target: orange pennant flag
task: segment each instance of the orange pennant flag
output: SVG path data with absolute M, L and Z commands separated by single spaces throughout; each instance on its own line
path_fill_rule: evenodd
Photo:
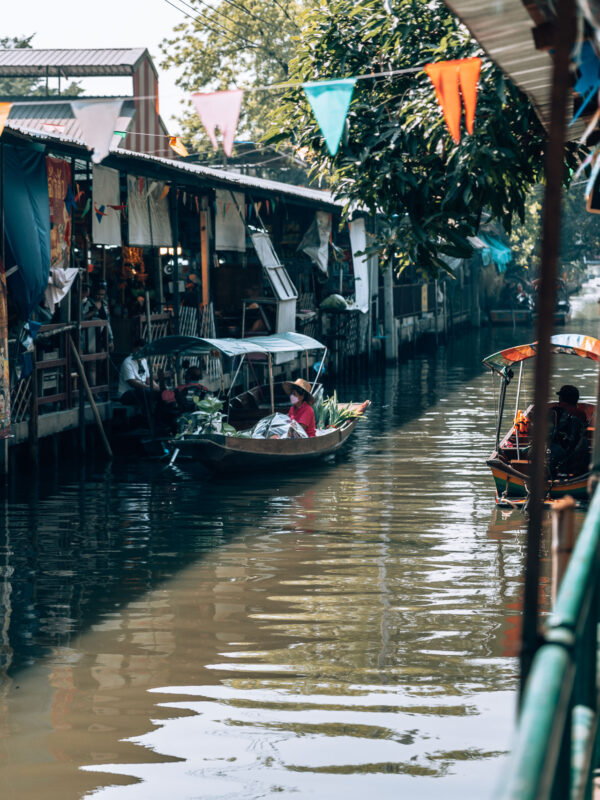
M 471 135 L 473 133 L 475 113 L 477 100 L 477 90 L 481 67 L 481 59 L 476 57 L 475 58 L 465 59 L 460 62 L 458 67 L 461 93 L 465 110 L 465 122 L 467 130 Z
M 169 146 L 179 155 L 183 157 L 189 156 L 189 153 L 179 137 L 169 137 Z
M 12 103 L 8 102 L 0 102 L 0 136 L 4 128 L 6 122 L 8 118 L 12 107 Z
M 424 69 L 426 73 L 432 81 L 437 99 L 442 109 L 447 126 L 453 139 L 456 143 L 460 142 L 461 102 L 460 96 L 462 92 L 465 109 L 465 121 L 468 132 L 472 134 L 475 114 L 477 95 L 477 87 L 481 64 L 481 58 L 470 58 L 427 64 Z

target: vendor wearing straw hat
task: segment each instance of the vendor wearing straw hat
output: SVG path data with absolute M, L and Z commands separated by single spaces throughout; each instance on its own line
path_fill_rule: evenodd
M 283 389 L 290 397 L 291 406 L 289 410 L 289 417 L 293 420 L 302 425 L 309 437 L 316 437 L 315 416 L 312 406 L 314 399 L 311 393 L 311 385 L 305 380 L 299 378 L 292 382 L 283 382 Z

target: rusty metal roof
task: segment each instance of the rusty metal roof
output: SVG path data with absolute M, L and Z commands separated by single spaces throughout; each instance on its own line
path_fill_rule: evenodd
M 488 55 L 503 71 L 530 99 L 542 124 L 547 128 L 550 121 L 551 109 L 552 59 L 548 51 L 536 49 L 532 35 L 533 27 L 551 17 L 550 11 L 544 12 L 544 2 L 526 3 L 525 0 L 445 0 L 446 4 L 466 26 Z M 568 138 L 575 139 L 580 137 L 586 126 L 585 114 L 568 129 Z
M 49 49 L 13 48 L 11 49 L 0 49 L 0 77 L 60 77 L 69 78 L 99 76 L 132 76 L 139 62 L 144 56 L 151 60 L 146 48 L 69 49 Z

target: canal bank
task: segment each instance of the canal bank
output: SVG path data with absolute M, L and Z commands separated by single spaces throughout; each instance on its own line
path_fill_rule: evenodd
M 261 797 L 276 791 L 314 797 L 362 797 L 367 790 L 386 797 L 490 796 L 510 740 L 515 713 L 520 599 L 525 522 L 519 512 L 499 512 L 493 506 L 493 485 L 484 465 L 494 436 L 494 393 L 479 358 L 530 332 L 486 332 L 443 343 L 434 354 L 418 354 L 394 368 L 342 387 L 344 399 L 370 396 L 374 402 L 351 447 L 334 462 L 307 471 L 216 482 L 183 467 L 165 472 L 159 464 L 120 461 L 79 474 L 43 473 L 2 499 L 1 606 L 0 772 L 16 799 L 93 796 L 127 798 L 191 797 Z

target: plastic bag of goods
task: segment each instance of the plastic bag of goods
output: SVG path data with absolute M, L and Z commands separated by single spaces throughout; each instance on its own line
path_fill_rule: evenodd
M 295 421 L 290 419 L 287 415 L 280 413 L 275 413 L 260 420 L 252 429 L 252 438 L 258 439 L 279 438 L 309 438 L 303 427 Z

